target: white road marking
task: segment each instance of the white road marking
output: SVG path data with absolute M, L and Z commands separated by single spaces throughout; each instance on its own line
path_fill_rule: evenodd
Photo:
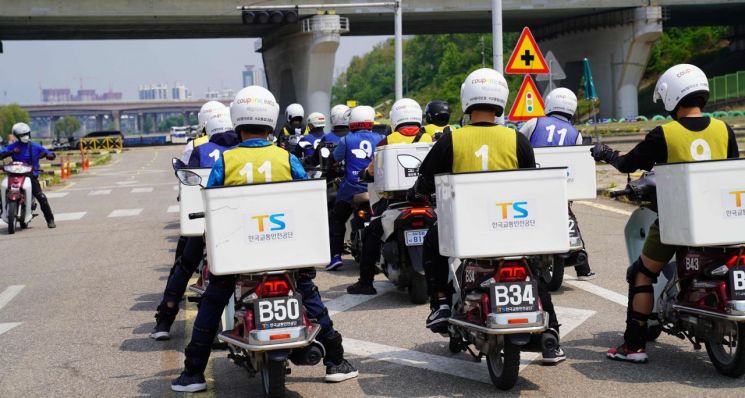
M 585 201 L 574 201 L 574 203 L 607 211 L 627 216 L 629 216 L 633 213 L 630 211 L 621 209 L 614 207 L 593 202 Z
M 88 195 L 90 196 L 94 196 L 107 195 L 111 194 L 112 190 L 110 189 L 103 189 L 99 190 L 96 190 L 90 191 Z
M 616 292 L 599 286 L 586 281 L 578 281 L 573 276 L 565 275 L 565 279 L 564 282 L 576 288 L 578 288 L 587 292 L 598 296 L 607 300 L 611 301 L 624 307 L 627 307 L 628 303 L 628 299 L 627 295 L 621 294 Z
M 343 344 L 346 352 L 358 356 L 367 357 L 400 365 L 418 368 L 454 376 L 487 384 L 491 384 L 485 360 L 480 363 L 406 349 L 353 339 L 345 336 Z M 583 323 L 593 315 L 596 311 L 562 307 L 555 307 L 559 319 L 562 324 L 562 332 L 560 336 L 564 337 L 574 329 Z M 541 356 L 537 353 L 521 353 L 521 369 L 525 367 Z
M 6 332 L 20 325 L 22 323 L 18 322 L 8 322 L 4 323 L 0 323 L 0 335 L 4 334 Z
M 153 191 L 153 187 L 142 187 L 140 188 L 133 188 L 131 191 L 131 193 L 148 193 Z
M 178 213 L 180 210 L 180 205 L 171 205 L 173 206 L 169 206 L 167 210 L 167 213 Z
M 124 181 L 116 182 L 116 184 L 121 185 L 125 185 L 136 184 L 137 182 L 138 181 L 130 180 L 128 181 Z
M 143 210 L 142 208 L 139 208 L 135 209 L 120 209 L 112 211 L 107 217 L 111 218 L 118 217 L 125 217 L 138 216 Z
M 59 213 L 55 214 L 54 219 L 55 217 L 55 221 L 70 221 L 79 220 L 83 218 L 87 213 L 88 212 L 72 212 L 70 213 Z
M 350 309 L 356 306 L 371 300 L 388 292 L 394 290 L 395 287 L 392 283 L 383 281 L 375 281 L 374 285 L 378 293 L 377 295 L 355 295 L 345 294 L 334 299 L 325 302 L 326 307 L 330 316 Z
M 68 195 L 70 193 L 68 192 L 51 192 L 45 194 L 47 198 L 62 198 Z
M 11 285 L 6 288 L 0 295 L 0 310 L 11 301 L 26 285 Z

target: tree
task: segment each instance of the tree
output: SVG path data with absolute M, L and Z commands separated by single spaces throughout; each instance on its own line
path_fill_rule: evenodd
M 75 117 L 71 116 L 65 116 L 55 122 L 55 134 L 58 141 L 61 140 L 62 134 L 69 139 L 73 138 L 75 132 L 81 129 L 81 123 L 79 119 Z
M 0 135 L 1 135 L 6 137 L 12 133 L 12 126 L 16 123 L 22 122 L 29 123 L 30 119 L 28 112 L 26 111 L 17 104 L 11 104 L 4 106 L 0 106 Z
M 171 127 L 178 126 L 184 126 L 184 119 L 182 115 L 173 115 L 170 116 L 158 125 L 159 131 L 170 131 Z

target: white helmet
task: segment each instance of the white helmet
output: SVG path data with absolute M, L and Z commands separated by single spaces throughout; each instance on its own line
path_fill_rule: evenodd
M 326 118 L 324 114 L 318 112 L 314 112 L 309 115 L 309 116 L 307 120 L 307 124 L 315 128 L 321 127 L 325 127 L 326 125 Z
M 225 105 L 220 102 L 216 101 L 208 101 L 207 103 L 203 104 L 198 113 L 198 120 L 199 128 L 201 129 L 205 127 L 208 120 L 213 112 L 222 110 L 226 109 Z
M 349 117 L 350 109 L 347 105 L 339 104 L 334 106 L 331 110 L 331 122 L 332 126 L 349 126 Z
M 217 134 L 232 130 L 233 130 L 232 122 L 230 116 L 229 110 L 225 108 L 224 112 L 214 113 L 209 119 L 206 123 L 205 130 L 208 136 L 211 137 L 215 134 Z
M 556 112 L 564 114 L 572 117 L 576 111 L 578 101 L 576 95 L 570 90 L 566 88 L 556 88 L 547 95 L 545 101 L 545 111 L 547 115 Z
M 423 114 L 421 106 L 414 100 L 409 98 L 402 98 L 394 103 L 391 109 L 390 116 L 391 124 L 396 131 L 400 125 L 407 123 L 415 123 L 421 126 L 422 122 Z
M 279 107 L 272 93 L 263 87 L 257 86 L 250 86 L 242 89 L 238 92 L 230 109 L 230 115 L 234 128 L 243 125 L 258 125 L 271 127 L 273 130 L 276 126 L 279 113 Z
M 475 105 L 487 105 L 496 106 L 504 110 L 507 100 L 509 94 L 509 90 L 505 79 L 498 71 L 488 68 L 483 68 L 475 71 L 467 76 L 461 88 L 461 100 L 462 108 L 465 114 L 470 114 L 471 107 Z
M 286 111 L 286 117 L 287 121 L 289 121 L 297 117 L 304 118 L 304 109 L 301 104 L 296 103 L 294 103 L 287 106 Z
M 373 125 L 374 125 L 376 112 L 371 106 L 357 106 L 350 111 L 349 118 L 349 124 L 350 130 L 358 130 L 365 129 L 367 130 L 372 129 Z
M 18 138 L 20 139 L 20 136 L 29 135 L 30 135 L 31 131 L 31 130 L 28 124 L 21 122 L 17 123 L 15 123 L 12 127 L 12 134 Z
M 693 65 L 687 64 L 679 64 L 670 68 L 661 75 L 657 82 L 653 96 L 653 102 L 656 103 L 661 99 L 667 112 L 673 112 L 676 108 L 683 98 L 695 93 L 699 94 L 708 100 L 709 90 L 708 80 L 704 72 L 699 68 Z

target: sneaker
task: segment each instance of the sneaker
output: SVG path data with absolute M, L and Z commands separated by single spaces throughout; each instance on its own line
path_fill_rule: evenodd
M 333 271 L 341 267 L 343 264 L 342 260 L 341 255 L 333 255 L 330 262 L 325 268 L 326 271 Z
M 608 358 L 621 361 L 625 361 L 635 363 L 648 363 L 648 357 L 644 348 L 641 348 L 637 350 L 632 350 L 628 349 L 625 345 L 621 345 L 620 347 L 614 348 L 609 349 L 606 354 Z
M 49 220 L 51 221 L 47 221 L 47 224 L 49 229 L 53 229 L 56 228 L 56 224 L 55 224 L 54 220 Z
M 451 310 L 449 305 L 445 304 L 441 304 L 437 309 L 433 310 L 426 320 L 426 327 L 430 329 L 436 333 L 440 333 L 447 332 L 447 328 L 448 320 L 451 316 Z
M 194 392 L 205 391 L 207 387 L 206 381 L 204 375 L 201 373 L 191 375 L 184 370 L 179 377 L 171 382 L 171 387 L 172 391 L 181 392 Z
M 163 302 L 159 307 L 155 315 L 156 325 L 150 335 L 150 338 L 160 341 L 170 340 L 170 329 L 175 319 L 177 312 L 177 308 L 169 310 Z
M 370 283 L 364 283 L 360 281 L 347 287 L 347 293 L 354 295 L 376 295 L 377 292 L 374 286 Z
M 593 272 L 591 271 L 585 274 L 578 274 L 577 276 L 577 280 L 582 281 L 587 281 L 592 280 L 597 278 L 597 275 Z
M 547 365 L 554 365 L 566 360 L 566 356 L 564 352 L 560 347 L 555 347 L 557 348 L 550 349 L 543 352 L 542 360 L 542 364 Z
M 357 369 L 352 366 L 347 360 L 343 360 L 340 364 L 331 366 L 327 366 L 326 374 L 323 381 L 331 383 L 336 383 L 340 382 L 357 377 L 359 373 Z

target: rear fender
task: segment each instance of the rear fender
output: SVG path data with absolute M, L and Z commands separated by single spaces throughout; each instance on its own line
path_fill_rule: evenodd
M 408 246 L 407 249 L 411 266 L 413 270 L 421 275 L 424 275 L 423 260 L 423 246 Z
M 518 334 L 511 334 L 506 336 L 510 341 L 513 344 L 519 346 L 524 346 L 528 344 L 531 340 L 531 334 L 525 333 L 520 333 Z
M 287 349 L 281 349 L 283 350 L 278 350 L 266 351 L 266 354 L 267 360 L 272 361 L 286 361 L 288 358 L 290 354 L 291 350 Z

